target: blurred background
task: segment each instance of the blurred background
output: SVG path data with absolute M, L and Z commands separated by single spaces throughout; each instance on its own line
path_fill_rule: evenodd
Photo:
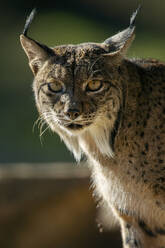
M 1 235 L 0 246 L 4 248 L 27 248 L 56 248 L 105 247 L 111 242 L 112 247 L 120 247 L 121 243 L 118 232 L 113 233 L 109 240 L 109 232 L 99 236 L 95 221 L 96 217 L 95 205 L 91 197 L 92 190 L 88 190 L 90 184 L 88 171 L 79 168 L 73 169 L 73 157 L 60 140 L 58 136 L 48 131 L 44 133 L 41 143 L 39 136 L 39 129 L 34 124 L 38 117 L 32 91 L 32 85 L 33 77 L 28 65 L 26 56 L 20 45 L 19 36 L 23 29 L 26 17 L 34 6 L 38 8 L 38 13 L 30 29 L 29 36 L 49 46 L 71 43 L 78 43 L 90 41 L 100 42 L 128 26 L 130 16 L 139 4 L 139 1 L 125 0 L 59 0 L 35 1 L 7 0 L 1 3 L 0 13 L 1 35 L 1 55 L 0 66 L 1 70 L 0 109 L 1 114 L 0 131 L 0 225 Z M 165 61 L 165 34 L 164 30 L 165 22 L 165 0 L 151 0 L 142 2 L 142 8 L 137 18 L 136 27 L 136 38 L 127 56 L 134 57 L 153 57 Z M 46 237 L 44 242 L 41 237 Z

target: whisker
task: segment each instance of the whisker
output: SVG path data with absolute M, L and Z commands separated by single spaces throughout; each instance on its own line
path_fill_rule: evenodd
M 40 115 L 34 123 L 32 128 L 32 132 L 34 132 L 35 128 L 40 121 L 41 120 L 40 117 Z
M 47 126 L 40 134 L 40 139 L 44 133 L 49 129 L 49 126 Z

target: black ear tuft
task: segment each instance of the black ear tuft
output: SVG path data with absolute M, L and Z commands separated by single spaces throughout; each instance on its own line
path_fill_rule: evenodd
M 27 17 L 23 32 L 23 35 L 27 37 L 27 34 L 29 27 L 33 20 L 37 12 L 35 7 L 31 12 L 29 16 Z
M 136 17 L 141 8 L 141 3 L 136 10 L 132 15 L 130 19 L 130 26 L 128 27 L 133 28 L 134 27 L 136 19 Z
M 129 47 L 134 39 L 135 35 L 134 36 L 135 24 L 136 17 L 141 7 L 141 5 L 139 5 L 139 6 L 135 12 L 132 15 L 130 19 L 130 23 L 128 27 L 124 30 L 109 38 L 104 41 L 103 45 L 106 45 L 107 53 L 108 54 L 104 56 L 106 56 L 112 54 L 118 54 L 122 55 L 120 54 L 125 55 Z

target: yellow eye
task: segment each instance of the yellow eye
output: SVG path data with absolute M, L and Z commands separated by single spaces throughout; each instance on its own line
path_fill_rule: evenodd
M 63 84 L 62 86 L 61 82 L 56 81 L 52 79 L 53 80 L 49 80 L 48 85 L 48 89 L 53 92 L 58 93 L 62 91 L 63 89 Z
M 92 92 L 97 91 L 100 89 L 101 89 L 102 85 L 102 82 L 98 80 L 94 80 L 89 82 L 88 83 L 86 87 L 86 91 Z

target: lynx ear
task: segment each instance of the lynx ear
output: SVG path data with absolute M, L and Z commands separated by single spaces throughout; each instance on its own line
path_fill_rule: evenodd
M 107 54 L 105 54 L 105 56 L 112 55 L 118 55 L 116 54 L 123 56 L 125 55 L 129 47 L 134 39 L 135 35 L 134 36 L 135 24 L 135 20 L 138 12 L 141 7 L 140 5 L 138 8 L 133 14 L 130 19 L 130 24 L 128 28 L 109 38 L 104 41 L 103 44 L 104 45 L 106 50 L 107 50 Z
M 29 60 L 29 64 L 32 71 L 34 75 L 35 75 L 49 57 L 54 54 L 52 49 L 49 48 L 43 45 L 42 45 L 35 41 L 23 35 L 20 36 L 20 41 L 23 48 Z
M 32 39 L 27 36 L 27 32 L 30 25 L 36 13 L 36 11 L 37 10 L 33 9 L 29 17 L 27 18 L 23 32 L 24 33 L 20 35 L 20 41 L 23 48 L 29 60 L 29 64 L 31 68 L 34 75 L 35 75 L 42 66 L 47 59 L 54 54 L 53 50 L 44 45 L 43 45 Z

